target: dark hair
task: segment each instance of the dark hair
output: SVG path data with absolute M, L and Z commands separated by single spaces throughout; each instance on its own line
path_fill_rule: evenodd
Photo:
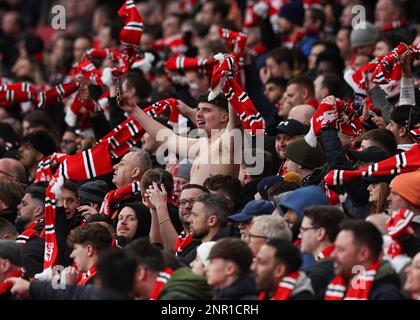
M 100 214 L 94 214 L 90 216 L 86 219 L 86 221 L 87 223 L 104 222 L 112 226 L 112 221 L 110 217 Z
M 45 198 L 46 188 L 34 185 L 30 185 L 25 191 L 25 194 L 29 194 L 31 197 L 32 198 L 37 200 L 43 204 L 44 204 Z
M 274 196 L 281 194 L 285 192 L 292 191 L 297 189 L 300 188 L 300 185 L 294 182 L 287 181 L 283 181 L 275 184 L 270 188 L 267 191 L 267 196 L 270 201 L 272 201 Z
M 35 131 L 37 132 L 30 133 L 26 135 L 22 138 L 22 145 L 26 144 L 27 143 L 31 145 L 34 149 L 45 156 L 47 156 L 53 154 L 56 150 L 56 146 L 54 141 L 50 134 L 45 131 Z
M 410 117 L 410 113 L 414 106 L 406 105 L 401 105 L 399 106 L 394 108 L 391 115 L 391 120 L 395 122 L 399 128 L 403 127 L 408 126 L 408 122 Z M 420 121 L 419 116 L 416 117 L 412 119 L 411 120 L 411 124 L 414 125 L 418 123 Z
M 141 265 L 155 272 L 159 272 L 165 268 L 164 259 L 161 251 L 155 245 L 151 244 L 148 238 L 141 238 L 133 241 L 128 244 L 124 249 L 128 257 L 135 258 L 137 266 Z
M 316 8 L 309 8 L 310 18 L 314 21 L 319 21 L 321 22 L 320 26 L 320 30 L 323 30 L 325 23 L 326 18 L 324 13 L 323 10 Z
M 22 249 L 20 245 L 13 241 L 7 240 L 0 240 L 0 258 L 6 259 L 8 260 L 14 265 L 18 267 L 22 267 L 23 265 L 23 256 Z
M 256 159 L 257 162 L 258 160 L 258 153 L 263 155 L 264 164 L 263 171 L 258 175 L 251 175 L 252 177 L 257 178 L 261 178 L 266 177 L 271 175 L 273 170 L 273 156 L 270 152 L 261 150 L 260 149 L 252 148 L 254 149 L 250 149 L 244 150 L 244 156 L 248 152 L 252 153 L 251 154 L 252 159 Z M 249 163 L 245 162 L 245 158 L 242 162 L 242 166 L 246 168 L 252 168 L 256 166 L 256 162 Z
M 330 73 L 328 73 L 321 75 L 323 76 L 323 80 L 321 86 L 322 88 L 326 88 L 328 91 L 328 95 L 332 95 L 339 98 L 343 98 L 345 94 L 345 90 L 344 87 L 345 85 L 341 78 L 338 75 Z
M 302 260 L 301 255 L 299 251 L 295 245 L 286 240 L 280 239 L 271 239 L 267 241 L 267 245 L 271 246 L 276 250 L 275 255 L 275 259 L 279 261 L 280 263 L 284 263 L 286 267 L 286 272 L 289 273 L 295 272 L 299 270 L 302 264 Z
M 78 196 L 78 188 L 76 184 L 73 181 L 69 180 L 66 179 L 63 184 L 62 188 L 74 193 L 76 196 L 77 198 Z
M 112 241 L 112 236 L 107 228 L 99 224 L 87 224 L 84 226 L 75 228 L 73 233 L 69 233 L 68 240 L 70 244 L 91 245 L 96 250 L 100 253 L 107 250 L 111 249 Z
M 287 85 L 288 86 L 295 84 L 296 85 L 304 88 L 307 90 L 308 90 L 310 96 L 314 96 L 314 93 L 315 91 L 313 82 L 309 77 L 305 76 L 300 76 L 290 80 Z
M 29 123 L 29 127 L 32 128 L 36 127 L 40 127 L 42 126 L 46 128 L 48 132 L 52 135 L 51 136 L 55 137 L 59 135 L 59 131 L 56 125 L 49 114 L 44 111 L 40 110 L 34 110 L 34 111 L 30 113 L 23 118 L 23 121 L 27 121 Z
M 198 189 L 205 193 L 210 193 L 210 191 L 208 189 L 201 185 L 197 184 L 187 184 L 182 187 L 181 192 L 185 190 L 192 189 Z
M 218 226 L 223 227 L 226 225 L 229 212 L 229 207 L 227 201 L 225 197 L 219 194 L 205 193 L 201 193 L 197 198 L 195 202 L 196 203 L 200 202 L 204 205 L 207 216 L 215 215 L 218 220 Z
M 324 61 L 329 62 L 334 66 L 337 72 L 337 74 L 342 75 L 345 67 L 345 64 L 343 59 L 338 52 L 328 50 L 321 52 L 317 57 L 316 62 L 316 66 L 318 69 L 319 64 Z
M 3 239 L 6 234 L 9 234 L 14 236 L 18 236 L 18 233 L 14 225 L 9 221 L 5 219 L 0 217 L 0 239 Z
M 212 248 L 209 254 L 208 259 L 214 259 L 218 258 L 234 262 L 239 268 L 239 276 L 249 271 L 253 258 L 253 254 L 249 246 L 245 242 L 240 239 L 234 238 L 223 238 L 216 243 Z
M 222 93 L 219 94 L 216 98 L 211 101 L 208 100 L 208 98 L 209 92 L 206 92 L 200 96 L 199 97 L 197 102 L 199 103 L 197 104 L 204 103 L 208 103 L 214 105 L 218 107 L 223 111 L 228 112 L 229 110 L 228 106 L 228 102 L 224 94 Z
M 142 177 L 141 182 L 141 189 L 144 194 L 145 192 L 153 182 L 157 182 L 159 178 L 160 173 L 161 174 L 163 175 L 162 182 L 167 192 L 169 198 L 172 195 L 174 187 L 173 176 L 167 171 L 163 169 L 159 168 L 154 168 L 156 169 L 150 169 L 146 171 Z
M 136 96 L 141 100 L 145 100 L 151 96 L 152 92 L 152 88 L 148 80 L 144 77 L 142 73 L 135 71 L 129 71 L 127 74 L 127 82 L 128 88 L 134 88 L 136 91 Z
M 319 205 L 317 206 L 312 206 L 304 209 L 303 212 L 304 216 L 310 219 L 313 227 L 316 228 L 324 228 L 327 234 L 329 242 L 334 243 L 338 233 L 340 232 L 339 224 L 346 219 L 345 215 L 339 208 L 323 205 Z
M 389 153 L 393 155 L 397 152 L 398 145 L 396 140 L 395 137 L 392 132 L 386 129 L 382 128 L 377 128 L 379 129 L 374 129 L 367 132 L 360 138 L 363 140 L 371 140 L 379 144 L 382 148 L 386 149 Z
M 226 197 L 231 201 L 234 206 L 229 209 L 233 209 L 238 202 L 240 197 L 241 183 L 239 179 L 235 177 L 227 175 L 216 175 L 208 177 L 203 184 L 208 190 L 216 192 Z
M 284 89 L 287 87 L 287 80 L 281 77 L 270 77 L 266 83 L 264 84 L 266 85 L 270 83 L 274 84 L 275 85 Z
M 97 268 L 98 276 L 101 281 L 101 287 L 104 289 L 108 289 L 117 291 L 126 295 L 130 295 L 133 286 L 136 269 L 136 263 L 134 259 L 128 257 L 123 250 L 114 250 L 105 253 L 98 259 Z
M 342 231 L 349 231 L 353 234 L 355 242 L 362 245 L 368 247 L 374 259 L 374 260 L 378 260 L 382 252 L 383 240 L 382 235 L 376 226 L 371 223 L 367 222 L 363 220 L 346 220 L 339 224 Z
M 213 8 L 212 11 L 213 15 L 220 14 L 221 20 L 225 20 L 228 16 L 230 9 L 230 5 L 228 5 L 225 1 L 221 0 L 209 0 L 205 2 L 207 3 L 211 3 L 213 4 Z
M 271 51 L 267 54 L 267 58 L 270 57 L 278 64 L 280 64 L 283 62 L 287 63 L 287 64 L 292 71 L 294 68 L 294 61 L 292 53 L 290 49 L 284 48 L 278 48 Z

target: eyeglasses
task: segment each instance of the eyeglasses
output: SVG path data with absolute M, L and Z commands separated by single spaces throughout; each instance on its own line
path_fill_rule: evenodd
M 299 230 L 300 230 L 301 234 L 302 233 L 309 230 L 315 230 L 320 228 L 318 227 L 303 227 L 301 226 Z
M 197 199 L 192 198 L 194 199 L 183 199 L 179 201 L 179 205 L 182 206 L 186 206 L 187 204 L 187 203 L 192 207 L 194 204 L 196 200 Z
M 247 236 L 249 239 L 250 240 L 252 239 L 250 238 L 254 238 L 268 240 L 271 238 L 264 236 L 254 235 L 250 233 L 248 233 Z

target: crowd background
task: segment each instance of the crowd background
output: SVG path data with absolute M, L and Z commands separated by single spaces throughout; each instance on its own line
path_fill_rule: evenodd
M 160 299 L 291 300 L 336 299 L 403 300 L 420 298 L 420 148 L 418 144 L 420 135 L 420 1 L 383 0 L 243 1 L 223 0 L 133 1 L 70 0 L 64 1 L 0 0 L 0 299 Z M 223 133 L 238 127 L 247 135 L 264 129 L 264 147 L 245 150 L 265 164 L 258 175 L 251 170 L 255 163 L 202 164 L 204 152 L 233 155 L 236 145 L 222 150 Z M 171 142 L 192 143 L 183 136 L 196 127 L 210 135 L 194 157 L 187 158 L 174 147 L 161 153 L 158 131 L 166 133 Z M 53 28 L 54 5 L 65 6 L 65 29 Z M 221 129 L 222 135 L 211 137 L 210 129 Z M 361 7 L 363 28 L 357 24 L 359 11 Z M 220 92 L 221 77 L 227 79 Z

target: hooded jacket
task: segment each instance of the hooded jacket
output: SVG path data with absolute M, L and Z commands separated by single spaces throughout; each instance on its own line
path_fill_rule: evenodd
M 215 293 L 213 299 L 214 300 L 257 300 L 258 294 L 255 281 L 255 277 L 253 273 L 247 272 L 230 285 L 228 287 L 215 289 Z
M 163 288 L 158 298 L 160 300 L 208 300 L 212 299 L 213 295 L 212 288 L 208 286 L 207 281 L 205 277 L 194 273 L 190 268 L 180 268 L 173 273 L 171 277 Z

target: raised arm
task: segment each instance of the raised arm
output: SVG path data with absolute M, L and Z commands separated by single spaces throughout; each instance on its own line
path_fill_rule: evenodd
M 190 152 L 191 148 L 193 148 L 199 141 L 198 139 L 194 139 L 183 137 L 177 135 L 170 129 L 161 124 L 157 121 L 150 117 L 140 108 L 136 104 L 134 100 L 127 101 L 121 108 L 135 119 L 143 128 L 147 132 L 154 138 L 158 141 L 163 142 L 166 140 L 166 143 L 169 150 L 178 154 L 182 157 L 195 157 L 196 153 Z

